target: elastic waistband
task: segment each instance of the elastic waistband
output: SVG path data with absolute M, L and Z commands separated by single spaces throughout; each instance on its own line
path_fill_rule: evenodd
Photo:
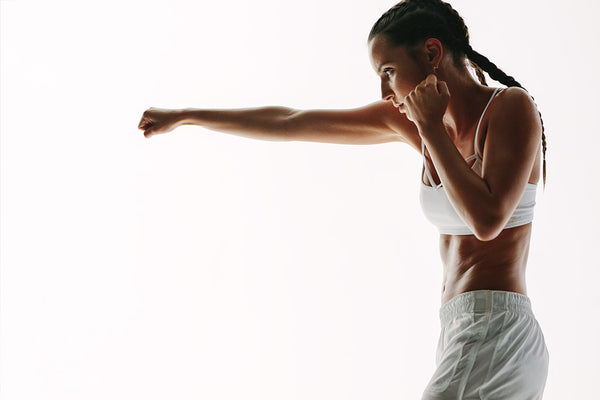
M 496 290 L 475 290 L 462 293 L 454 297 L 442 306 L 439 313 L 441 323 L 445 325 L 461 314 L 466 313 L 484 313 L 509 310 L 529 314 L 533 316 L 530 300 L 528 296 L 515 292 Z

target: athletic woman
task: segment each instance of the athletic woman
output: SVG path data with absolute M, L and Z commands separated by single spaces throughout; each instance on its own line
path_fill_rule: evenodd
M 304 141 L 349 144 L 406 143 L 422 154 L 423 164 L 420 199 L 425 215 L 439 229 L 443 274 L 440 315 L 441 327 L 436 356 L 437 367 L 421 399 L 471 399 L 516 400 L 541 399 L 547 378 L 549 356 L 542 331 L 533 313 L 526 289 L 525 275 L 537 188 L 543 161 L 543 180 L 545 185 L 545 139 L 542 119 L 533 99 L 521 85 L 470 46 L 468 30 L 462 18 L 448 3 L 438 0 L 405 0 L 392 7 L 375 23 L 368 37 L 369 54 L 373 68 L 381 80 L 382 100 L 355 109 L 337 110 L 297 110 L 285 107 L 271 107 L 225 110 L 188 109 L 170 110 L 151 108 L 145 111 L 139 125 L 146 137 L 170 131 L 183 124 L 199 125 L 209 129 L 262 140 Z M 488 87 L 482 69 L 507 88 Z M 468 71 L 467 62 L 473 67 L 479 81 Z

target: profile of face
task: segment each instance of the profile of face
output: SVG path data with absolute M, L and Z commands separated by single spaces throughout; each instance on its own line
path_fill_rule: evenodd
M 381 80 L 381 91 L 383 100 L 390 101 L 397 107 L 404 102 L 405 97 L 432 72 L 432 64 L 436 60 L 427 60 L 428 57 L 423 52 L 422 59 L 415 60 L 409 53 L 405 46 L 395 46 L 385 35 L 379 34 L 369 41 L 369 54 L 371 63 L 375 71 Z M 429 39 L 424 43 L 424 48 L 428 47 L 431 40 L 438 40 L 436 39 Z

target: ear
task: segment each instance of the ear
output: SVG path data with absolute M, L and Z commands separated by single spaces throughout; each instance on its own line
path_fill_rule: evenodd
M 439 66 L 443 56 L 443 46 L 441 42 L 436 38 L 428 38 L 424 43 L 424 51 L 426 56 L 427 62 L 434 66 Z

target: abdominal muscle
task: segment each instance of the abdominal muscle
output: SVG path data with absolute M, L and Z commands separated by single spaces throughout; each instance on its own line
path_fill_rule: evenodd
M 517 292 L 526 295 L 525 271 L 528 257 L 532 222 L 528 224 L 512 228 L 505 229 L 494 239 L 490 241 L 480 241 L 473 235 L 440 235 L 440 252 L 443 264 L 442 305 L 455 296 L 468 291 L 485 289 Z

